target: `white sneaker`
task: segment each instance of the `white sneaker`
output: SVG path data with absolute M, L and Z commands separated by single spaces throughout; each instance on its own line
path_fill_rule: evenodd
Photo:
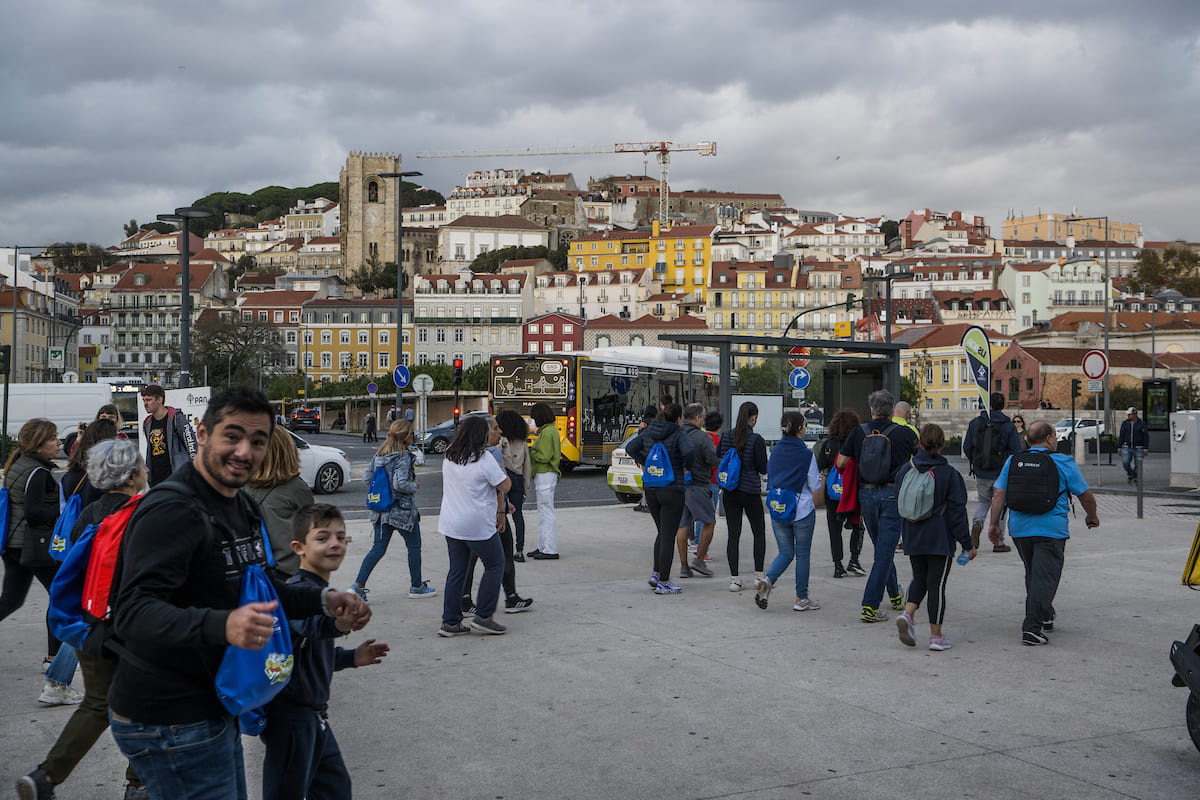
M 797 598 L 792 610 L 798 611 L 815 610 L 819 610 L 821 606 L 819 604 L 815 599 L 810 597 L 806 598 Z
M 38 698 L 38 702 L 48 705 L 79 705 L 85 696 L 68 685 L 58 684 L 48 680 L 44 685 L 42 693 Z
M 756 588 L 755 601 L 759 608 L 764 609 L 768 608 L 768 597 L 773 585 L 764 577 L 756 579 Z
M 730 582 L 729 591 L 734 592 L 739 592 L 743 590 L 743 587 L 741 579 L 739 576 L 733 576 Z

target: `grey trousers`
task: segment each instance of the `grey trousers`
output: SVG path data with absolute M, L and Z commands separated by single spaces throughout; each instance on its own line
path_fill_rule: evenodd
M 1060 580 L 1064 563 L 1066 539 L 1033 536 L 1029 537 L 1013 537 L 1013 542 L 1025 566 L 1026 613 L 1021 630 L 1040 633 L 1044 623 L 1055 621 L 1053 603 Z

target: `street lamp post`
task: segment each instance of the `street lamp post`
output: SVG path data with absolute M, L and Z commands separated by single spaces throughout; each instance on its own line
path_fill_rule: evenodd
M 1088 217 L 1074 217 L 1063 219 L 1065 223 L 1103 220 L 1104 224 L 1104 349 L 1106 363 L 1111 364 L 1109 357 L 1111 324 L 1110 319 L 1110 284 L 1111 276 L 1109 270 L 1109 217 L 1105 215 Z M 1104 429 L 1111 434 L 1112 426 L 1110 407 L 1110 370 L 1104 374 Z M 1099 454 L 1099 438 L 1097 438 L 1097 451 Z M 1072 230 L 1068 226 L 1068 234 Z
M 182 316 L 180 338 L 181 351 L 179 388 L 190 388 L 191 381 L 190 368 L 190 276 L 189 272 L 190 254 L 190 220 L 212 217 L 218 213 L 211 209 L 196 207 L 177 207 L 173 214 L 158 214 L 157 220 L 181 224 L 180 250 L 181 262 L 181 298 Z
M 403 178 L 422 176 L 423 172 L 415 171 L 403 171 L 378 173 L 380 178 L 396 178 L 395 200 L 397 208 L 396 241 L 396 271 L 396 361 L 391 365 L 394 372 L 395 367 L 402 363 L 403 301 L 404 274 L 402 253 L 402 188 Z M 396 406 L 398 415 L 401 408 L 403 390 L 398 387 L 396 394 Z
M 887 266 L 888 273 L 880 276 L 863 277 L 863 282 L 883 282 L 886 288 L 885 293 L 885 306 L 886 316 L 885 341 L 890 344 L 892 340 L 892 323 L 893 319 L 892 300 L 892 285 L 895 280 L 913 277 L 914 273 L 910 271 L 893 272 L 891 262 Z M 900 371 L 901 363 L 898 351 L 894 355 L 895 360 L 890 383 L 890 389 L 895 397 L 899 398 L 900 382 Z

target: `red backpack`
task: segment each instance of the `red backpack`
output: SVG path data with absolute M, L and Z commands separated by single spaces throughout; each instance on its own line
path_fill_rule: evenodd
M 102 520 L 93 538 L 91 552 L 84 579 L 81 602 L 84 619 L 93 624 L 109 619 L 111 611 L 111 593 L 123 536 L 130 519 L 145 495 L 136 495 L 119 509 Z

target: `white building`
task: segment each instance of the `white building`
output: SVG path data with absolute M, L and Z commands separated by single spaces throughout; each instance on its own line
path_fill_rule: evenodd
M 588 272 L 549 272 L 536 275 L 533 281 L 534 314 L 540 316 L 551 312 L 579 316 L 582 306 L 584 319 L 592 319 L 611 314 L 623 319 L 638 317 L 638 304 L 661 291 L 661 281 L 653 280 L 653 271 L 649 268 Z
M 482 254 L 503 248 L 516 246 L 525 247 L 549 246 L 549 230 L 519 216 L 506 215 L 494 217 L 469 215 L 459 217 L 439 228 L 437 233 L 438 255 L 441 262 L 459 262 L 464 266 Z
M 521 352 L 521 330 L 523 321 L 533 315 L 533 301 L 528 276 L 524 274 L 473 274 L 466 272 L 457 274 L 417 275 L 414 284 L 414 325 L 416 333 L 415 351 L 417 363 L 451 363 L 456 358 L 462 358 L 467 366 L 473 366 L 496 354 L 513 354 Z

